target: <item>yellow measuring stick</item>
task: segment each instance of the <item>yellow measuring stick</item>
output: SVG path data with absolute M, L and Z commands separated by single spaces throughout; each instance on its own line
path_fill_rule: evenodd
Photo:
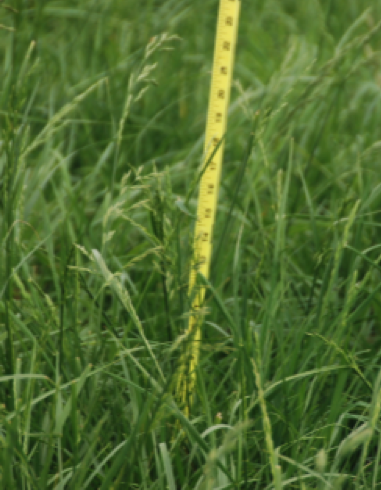
M 220 0 L 209 103 L 206 128 L 204 155 L 204 167 L 200 185 L 194 240 L 194 248 L 189 283 L 189 295 L 192 299 L 192 307 L 187 334 L 189 339 L 186 350 L 181 360 L 177 389 L 187 414 L 193 399 L 193 393 L 196 381 L 196 370 L 198 362 L 201 338 L 201 332 L 202 316 L 199 311 L 203 304 L 206 289 L 202 286 L 196 286 L 197 274 L 200 273 L 208 279 L 212 252 L 212 235 L 216 212 L 219 186 L 224 148 L 224 137 L 226 132 L 235 49 L 237 37 L 240 7 L 240 0 Z

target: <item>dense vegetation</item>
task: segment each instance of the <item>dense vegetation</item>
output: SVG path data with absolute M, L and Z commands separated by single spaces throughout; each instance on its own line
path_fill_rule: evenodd
M 381 332 L 381 218 L 381 3 L 362 0 L 243 0 L 225 155 L 214 241 L 214 252 L 194 406 L 187 418 L 175 392 L 175 381 L 190 309 L 187 286 L 218 4 L 218 0 L 6 0 L 0 3 L 0 181 L 1 185 L 0 352 L 0 487 L 6 489 L 276 489 L 376 489 L 380 486 Z

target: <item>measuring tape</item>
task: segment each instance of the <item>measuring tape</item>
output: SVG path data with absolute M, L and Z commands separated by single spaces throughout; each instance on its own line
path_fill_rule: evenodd
M 188 414 L 193 398 L 193 393 L 196 381 L 196 368 L 198 363 L 200 346 L 202 317 L 199 312 L 205 298 L 205 286 L 196 286 L 198 272 L 208 279 L 212 252 L 212 235 L 216 212 L 219 186 L 222 165 L 224 146 L 224 138 L 226 131 L 235 49 L 237 37 L 240 7 L 240 0 L 220 0 L 209 103 L 206 130 L 204 152 L 205 156 L 203 172 L 200 185 L 194 240 L 194 248 L 189 283 L 189 296 L 193 299 L 187 334 L 190 340 L 189 347 L 181 359 L 177 390 Z

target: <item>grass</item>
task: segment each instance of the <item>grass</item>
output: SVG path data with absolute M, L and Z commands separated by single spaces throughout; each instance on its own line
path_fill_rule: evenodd
M 1 4 L 0 159 L 1 190 L 0 327 L 0 487 L 6 489 L 276 489 L 378 489 L 381 481 L 380 407 L 381 309 L 380 226 L 381 182 L 379 175 L 381 104 L 381 7 L 362 0 L 308 2 L 243 0 L 231 107 L 214 242 L 211 277 L 207 284 L 206 309 L 195 399 L 189 418 L 185 416 L 174 389 L 190 309 L 187 287 L 218 1 L 149 0 L 145 2 L 113 0 L 17 1 Z

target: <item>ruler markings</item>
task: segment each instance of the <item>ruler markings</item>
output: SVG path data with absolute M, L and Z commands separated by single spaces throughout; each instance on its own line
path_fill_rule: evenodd
M 205 294 L 205 287 L 196 285 L 198 271 L 208 279 L 212 250 L 213 228 L 216 213 L 218 193 L 224 147 L 224 137 L 226 130 L 231 83 L 240 7 L 240 0 L 220 0 L 210 93 L 205 138 L 204 152 L 205 156 L 204 164 L 209 164 L 201 178 L 195 230 L 194 235 L 194 247 L 189 282 L 189 296 L 193 295 L 192 306 L 192 312 L 196 312 L 202 306 Z M 188 414 L 193 397 L 193 392 L 196 380 L 196 370 L 199 354 L 199 346 L 201 339 L 201 326 L 202 318 L 197 314 L 191 314 L 189 319 L 188 334 L 193 336 L 189 346 L 189 350 L 181 361 L 177 389 Z

